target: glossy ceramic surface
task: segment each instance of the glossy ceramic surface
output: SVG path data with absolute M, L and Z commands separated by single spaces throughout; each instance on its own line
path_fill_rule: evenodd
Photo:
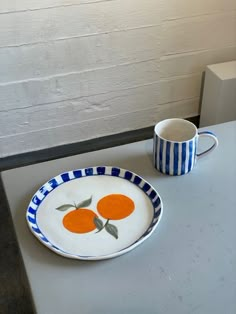
M 99 166 L 76 170 L 63 173 L 49 180 L 35 193 L 27 209 L 26 218 L 30 229 L 37 239 L 52 251 L 65 257 L 86 260 L 94 260 L 112 258 L 128 252 L 139 245 L 151 235 L 159 223 L 163 210 L 162 202 L 158 193 L 151 185 L 138 175 L 130 171 L 116 167 Z

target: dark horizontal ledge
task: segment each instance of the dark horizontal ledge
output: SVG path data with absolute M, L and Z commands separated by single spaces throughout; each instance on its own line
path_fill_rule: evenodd
M 51 160 L 70 156 L 103 149 L 126 144 L 143 140 L 149 139 L 153 137 L 154 126 L 144 128 L 102 137 L 97 138 L 80 142 L 57 146 L 50 148 L 18 154 L 6 157 L 0 159 L 0 171 L 24 166 L 37 163 Z M 196 116 L 186 119 L 192 122 L 198 127 L 199 123 L 199 116 Z

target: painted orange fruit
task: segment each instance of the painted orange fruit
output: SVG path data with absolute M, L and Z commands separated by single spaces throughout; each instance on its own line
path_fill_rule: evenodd
M 71 232 L 76 233 L 85 233 L 93 231 L 96 227 L 95 223 L 94 222 L 94 218 L 97 217 L 96 213 L 89 209 L 84 208 L 80 208 L 72 211 L 65 215 L 63 219 L 63 224 L 65 228 Z
M 97 205 L 97 209 L 99 214 L 104 218 L 111 220 L 119 220 L 128 217 L 134 210 L 135 206 L 133 200 L 132 200 L 128 197 L 122 194 L 109 194 L 98 201 Z

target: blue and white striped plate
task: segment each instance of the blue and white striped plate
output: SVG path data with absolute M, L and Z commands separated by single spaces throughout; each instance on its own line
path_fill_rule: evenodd
M 26 217 L 28 225 L 31 231 L 38 240 L 51 250 L 60 255 L 70 258 L 85 260 L 95 260 L 112 258 L 124 254 L 139 245 L 151 235 L 157 226 L 161 218 L 163 210 L 163 205 L 159 194 L 151 185 L 138 175 L 130 171 L 116 167 L 98 166 L 66 172 L 51 179 L 42 186 L 33 196 L 27 210 Z

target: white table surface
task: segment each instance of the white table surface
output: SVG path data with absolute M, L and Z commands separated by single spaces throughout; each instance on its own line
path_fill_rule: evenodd
M 144 314 L 193 313 L 236 314 L 236 309 L 236 121 L 206 128 L 215 132 L 219 140 L 219 147 L 209 155 L 200 159 L 192 172 L 180 177 L 163 176 L 152 167 L 152 140 L 145 141 L 42 163 L 3 172 L 2 177 L 19 244 L 27 274 L 36 311 L 40 314 L 93 314 L 114 314 L 127 313 Z M 56 254 L 45 247 L 31 234 L 26 223 L 25 216 L 26 208 L 34 192 L 44 183 L 61 172 L 95 165 L 112 165 L 131 170 L 142 176 L 156 188 L 162 197 L 164 208 L 162 219 L 152 236 L 131 252 L 110 260 L 91 262 L 67 259 Z M 202 142 L 201 147 L 208 145 Z

